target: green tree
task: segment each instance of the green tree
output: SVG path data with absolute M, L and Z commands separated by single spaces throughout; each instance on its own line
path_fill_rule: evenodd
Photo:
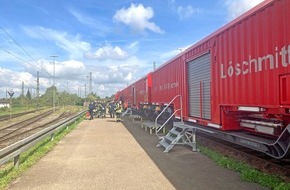
M 33 99 L 32 98 L 31 94 L 29 89 L 28 89 L 26 94 L 26 98 L 29 100 Z
M 57 88 L 54 86 L 50 86 L 52 87 L 47 88 L 45 92 L 40 98 L 40 100 L 39 100 L 41 105 L 48 106 L 52 106 L 53 94 L 53 90 L 55 90 L 55 95 L 56 93 L 55 97 L 57 98 L 57 93 L 58 95 Z M 56 101 L 57 103 L 57 100 Z
M 90 101 L 100 100 L 100 97 L 96 95 L 98 94 L 92 92 L 93 93 L 88 94 L 87 97 L 87 101 L 92 102 Z

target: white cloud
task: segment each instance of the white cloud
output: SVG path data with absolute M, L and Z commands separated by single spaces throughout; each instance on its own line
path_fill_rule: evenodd
M 84 73 L 86 68 L 85 67 L 85 66 L 82 62 L 74 60 L 70 60 L 68 61 L 58 62 L 60 63 L 56 64 L 56 75 L 60 77 L 61 78 L 73 80 L 74 79 L 78 79 L 80 74 Z
M 58 79 L 64 79 L 73 80 L 77 80 L 80 74 L 81 74 L 86 71 L 84 70 L 86 69 L 84 63 L 75 60 L 71 60 L 60 62 L 56 60 L 54 64 L 52 60 L 39 60 L 38 62 L 43 71 L 45 71 L 45 74 L 41 76 L 45 77 L 52 78 L 54 71 L 55 68 L 55 77 Z M 28 65 L 27 63 L 26 67 L 26 71 L 27 70 L 31 72 L 35 72 L 34 69 L 33 65 Z M 50 75 L 49 77 L 46 73 L 49 73 Z
M 133 78 L 132 73 L 130 71 L 127 75 L 127 76 L 124 77 L 124 80 L 127 81 L 131 81 Z
M 100 97 L 110 96 L 118 90 L 125 88 L 126 84 L 130 84 L 138 79 L 142 73 L 146 74 L 149 70 L 146 70 L 146 62 L 137 58 L 137 57 L 132 56 L 124 60 L 92 60 L 93 65 L 84 65 L 84 63 L 74 60 L 60 62 L 56 60 L 55 63 L 55 70 L 56 86 L 59 91 L 68 90 L 72 93 L 79 93 L 81 88 L 82 96 L 84 96 L 85 89 L 85 83 L 88 91 L 88 78 L 89 72 L 92 72 L 93 92 L 96 92 Z M 16 92 L 15 96 L 20 96 L 22 81 L 25 81 L 25 93 L 28 88 L 33 89 L 35 94 L 36 82 L 36 71 L 35 63 L 32 64 L 24 64 L 25 72 L 18 72 L 0 68 L 0 97 L 6 96 L 3 91 L 10 88 Z M 46 88 L 51 87 L 53 84 L 52 76 L 53 76 L 53 60 L 39 60 L 38 68 L 42 68 L 40 75 L 40 83 L 41 95 L 45 92 Z M 51 74 L 50 76 L 46 74 L 47 72 Z
M 98 88 L 98 91 L 102 91 L 106 90 L 105 86 L 104 85 L 100 85 Z
M 99 32 L 100 35 L 103 35 L 109 31 L 110 31 L 110 27 L 109 27 L 104 23 L 106 22 L 101 22 L 100 19 L 94 18 L 84 14 L 84 13 L 79 12 L 76 10 L 70 9 L 69 11 L 76 19 L 76 20 L 82 24 L 94 29 Z
M 153 22 L 148 21 L 154 16 L 154 12 L 152 8 L 150 7 L 145 8 L 142 4 L 140 4 L 136 5 L 132 3 L 130 7 L 127 9 L 123 8 L 117 11 L 113 17 L 115 21 L 120 22 L 129 26 L 135 31 L 139 32 L 143 32 L 147 29 L 154 32 L 159 33 L 163 33 L 163 31 Z
M 138 49 L 139 45 L 139 42 L 138 41 L 134 41 L 136 42 L 131 42 L 133 43 L 129 44 L 128 48 L 132 50 L 134 50 Z
M 94 65 L 90 66 L 92 67 L 93 79 L 96 84 L 123 84 L 130 83 L 137 79 L 138 78 L 144 73 L 144 74 L 148 72 L 146 62 L 140 60 L 136 57 L 133 56 L 125 60 L 114 61 L 106 60 L 100 60 L 94 61 Z
M 175 0 L 168 0 L 168 5 L 172 11 L 177 13 L 180 20 L 184 20 L 192 17 L 195 15 L 201 14 L 203 11 L 202 9 L 198 8 L 196 8 L 190 5 L 184 6 L 178 6 Z
M 83 56 L 84 52 L 86 52 L 91 48 L 89 43 L 81 40 L 81 39 L 80 35 L 73 36 L 69 34 L 66 32 L 54 30 L 49 28 L 39 27 L 23 27 L 24 32 L 28 35 L 33 38 L 45 40 L 49 40 L 56 44 L 58 47 L 64 50 L 69 53 L 70 60 L 71 59 L 75 59 L 84 57 Z
M 94 52 L 89 52 L 85 53 L 85 58 L 90 59 L 94 59 L 103 60 L 107 59 L 116 60 L 120 60 L 128 58 L 128 53 L 120 48 L 121 47 L 115 46 L 117 47 L 113 47 L 110 45 L 106 45 L 106 46 L 99 48 Z
M 183 6 L 179 6 L 177 9 L 178 14 L 180 19 L 182 20 L 192 17 L 193 15 L 202 13 L 202 10 L 201 9 L 192 7 L 192 6 L 189 5 L 185 7 Z
M 112 92 L 116 92 L 122 89 L 127 85 L 125 84 L 109 84 L 103 85 L 105 84 L 101 84 L 99 85 L 95 85 L 97 86 L 93 89 L 96 89 L 96 94 L 99 96 L 104 97 L 108 96 L 109 97 L 114 94 L 112 94 Z
M 77 93 L 79 86 L 82 86 L 85 80 L 86 76 L 90 72 L 87 72 L 84 63 L 74 60 L 62 61 L 64 62 L 55 61 L 55 66 L 52 60 L 38 60 L 38 64 L 37 68 L 41 68 L 39 74 L 40 80 L 39 78 L 40 86 L 44 89 L 53 86 L 53 72 L 55 68 L 55 84 L 58 90 L 62 91 L 63 90 L 67 90 L 69 83 L 69 89 L 72 90 L 71 93 Z M 21 78 L 26 78 L 30 76 L 29 80 L 27 79 L 25 80 L 30 82 L 34 88 L 36 88 L 36 68 L 34 63 L 32 64 L 24 64 L 26 72 L 23 74 L 20 72 L 15 72 L 17 77 L 21 76 Z M 18 84 L 18 89 L 21 89 L 21 85 Z M 39 93 L 43 95 L 44 91 Z
M 227 8 L 228 14 L 227 13 L 228 20 L 232 20 L 237 17 L 239 16 L 248 10 L 252 8 L 263 1 L 264 0 L 226 0 L 225 4 Z
M 125 87 L 126 85 L 131 83 L 136 80 L 144 73 L 148 73 L 146 61 L 140 60 L 134 56 L 130 56 L 128 53 L 124 54 L 115 54 L 122 51 L 115 51 L 117 48 L 110 45 L 106 45 L 106 46 L 98 49 L 97 51 L 104 53 L 99 55 L 98 59 L 91 60 L 87 60 L 87 67 L 90 68 L 93 76 L 93 91 L 97 91 L 95 92 L 102 97 L 110 96 L 117 91 Z M 138 48 L 138 42 L 134 42 L 127 45 L 125 48 L 131 52 Z M 105 53 L 104 52 L 105 50 L 109 50 Z M 94 56 L 98 55 L 95 52 Z M 103 89 L 101 85 L 105 86 Z M 124 53 L 125 51 L 120 48 Z M 119 56 L 121 55 L 127 55 L 125 56 Z
M 36 81 L 32 74 L 31 74 L 27 72 L 20 72 L 14 71 L 0 67 L 0 91 L 2 92 L 6 92 L 6 90 L 11 90 L 15 92 L 15 95 L 12 97 L 16 97 L 20 95 L 22 86 L 22 82 L 23 82 L 26 88 L 25 89 L 29 88 L 31 89 L 36 87 Z
M 81 23 L 88 26 L 92 27 L 94 26 L 96 21 L 93 19 L 87 16 L 86 16 L 75 10 L 70 9 L 69 12 Z
M 123 64 L 125 65 L 114 66 L 102 67 L 101 71 L 98 71 L 94 72 L 95 76 L 95 82 L 99 84 L 110 84 L 125 83 L 132 82 L 133 78 L 133 76 L 136 76 L 137 75 L 140 68 L 141 67 L 136 64 L 126 64 L 128 65 Z

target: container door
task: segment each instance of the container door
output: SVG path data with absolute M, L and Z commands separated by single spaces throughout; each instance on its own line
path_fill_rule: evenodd
M 280 76 L 280 103 L 286 105 L 290 105 L 290 75 L 283 75 L 285 76 Z
M 148 79 L 146 78 L 144 82 L 145 84 L 145 89 L 144 100 L 141 101 L 149 102 L 148 101 Z
M 132 93 L 133 101 L 133 105 L 136 106 L 136 91 L 135 87 L 132 87 Z
M 211 76 L 210 63 L 210 53 L 207 53 L 191 61 L 187 64 L 188 77 L 188 86 L 189 98 L 188 96 L 189 104 L 189 116 L 201 118 L 211 120 L 210 87 Z

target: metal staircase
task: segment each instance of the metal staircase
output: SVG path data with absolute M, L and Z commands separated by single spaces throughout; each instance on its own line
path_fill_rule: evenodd
M 183 122 L 176 122 L 173 124 L 173 128 L 168 132 L 166 136 L 162 137 L 160 142 L 158 143 L 157 147 L 159 147 L 161 146 L 165 148 L 164 153 L 166 153 L 170 151 L 174 146 L 175 145 L 179 144 L 180 145 L 188 145 L 192 147 L 192 151 L 196 151 L 196 129 L 193 127 L 186 126 Z
M 182 96 L 180 95 L 176 95 L 168 104 L 156 118 L 155 121 L 155 128 L 156 128 L 155 132 L 159 139 L 161 139 L 157 146 L 157 147 L 161 147 L 161 146 L 165 148 L 164 153 L 166 153 L 170 151 L 174 146 L 174 145 L 179 144 L 183 145 L 187 144 L 187 145 L 191 146 L 193 151 L 196 151 L 196 128 L 193 127 L 188 125 L 184 124 L 183 120 L 182 103 Z M 180 108 L 175 110 L 165 122 L 161 125 L 157 124 L 158 119 L 165 111 L 177 98 L 180 98 Z M 180 111 L 181 115 L 181 122 L 174 122 L 173 124 L 173 128 L 164 136 L 160 136 L 159 133 L 165 126 L 175 114 Z
M 183 122 L 182 104 L 182 96 L 180 95 L 176 95 L 168 104 L 161 112 L 156 118 L 155 121 L 155 130 L 156 128 L 155 132 L 158 137 L 158 138 L 162 138 L 163 137 L 159 135 L 160 132 L 170 120 L 173 116 L 175 116 L 176 113 L 180 111 L 181 115 L 181 122 Z M 159 118 L 167 109 L 177 98 L 180 98 L 180 106 L 181 106 L 180 108 L 175 110 L 169 117 L 162 125 L 159 125 L 157 121 L 158 121 Z
M 132 109 L 131 108 L 127 108 L 124 112 L 121 113 L 121 117 L 124 117 L 126 114 L 131 115 L 132 115 Z

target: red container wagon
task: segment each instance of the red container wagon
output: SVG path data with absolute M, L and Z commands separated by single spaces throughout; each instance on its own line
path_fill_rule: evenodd
M 220 112 L 222 129 L 226 130 L 239 129 L 244 129 L 259 133 L 276 136 L 280 136 L 281 133 L 290 122 L 290 32 L 290 28 L 289 24 L 290 14 L 289 10 L 290 4 L 290 0 L 277 0 L 273 1 L 266 1 L 258 7 L 250 12 L 242 18 L 236 21 L 224 30 L 214 36 L 216 42 L 212 66 L 212 87 L 216 108 L 215 112 Z
M 116 94 L 114 96 L 114 100 L 115 102 L 118 101 L 121 95 L 121 91 L 120 91 L 116 92 Z
M 188 118 L 193 118 L 203 124 L 223 130 L 231 130 L 244 129 L 256 132 L 275 136 L 279 136 L 283 130 L 290 122 L 290 32 L 290 26 L 288 25 L 290 1 L 283 0 L 266 1 L 244 15 L 230 23 L 213 34 L 190 48 L 184 54 L 186 64 L 187 82 L 188 87 L 187 92 Z
M 120 101 L 125 102 L 123 101 L 128 101 L 128 88 L 129 87 L 125 88 L 117 92 L 117 95 L 115 95 L 115 101 Z
M 124 101 L 126 101 L 131 107 L 136 108 L 138 109 L 142 107 L 143 104 L 149 104 L 151 101 L 151 94 L 152 78 L 152 74 L 150 73 L 146 75 L 146 76 L 131 84 L 126 88 L 122 91 L 124 91 Z
M 151 103 L 151 94 L 152 78 L 152 74 L 150 73 L 144 77 L 135 82 L 132 86 L 132 90 L 131 88 L 133 98 L 132 102 L 132 106 L 135 108 L 139 109 L 145 104 L 149 104 L 150 101 Z
M 133 98 L 130 90 L 132 85 L 128 85 L 124 90 L 124 94 L 123 92 L 124 96 L 123 94 L 123 100 L 122 98 L 123 103 L 126 102 L 130 102 Z
M 185 120 L 222 131 L 227 131 L 227 133 L 217 133 L 220 137 L 247 147 L 264 152 L 276 158 L 281 158 L 289 155 L 290 129 L 290 27 L 289 23 L 290 17 L 290 0 L 267 0 L 191 47 L 180 55 L 165 64 L 152 73 L 152 103 L 168 103 L 177 95 L 182 95 L 182 105 L 178 105 L 178 101 L 174 101 L 174 107 L 183 107 L 183 115 L 181 115 Z M 248 133 L 231 133 L 231 131 L 245 131 L 270 137 L 268 138 L 256 138 Z
M 185 81 L 185 66 L 183 58 L 180 56 L 171 60 L 158 68 L 152 72 L 152 89 L 151 100 L 153 105 L 160 105 L 158 106 L 166 105 L 173 100 L 171 104 L 174 110 L 180 109 L 182 106 L 186 106 L 186 100 L 179 97 L 184 97 L 185 92 L 186 88 Z M 177 118 L 180 118 L 182 114 L 181 112 L 177 112 L 176 115 Z M 185 116 L 186 114 L 186 109 L 182 108 L 185 110 Z

